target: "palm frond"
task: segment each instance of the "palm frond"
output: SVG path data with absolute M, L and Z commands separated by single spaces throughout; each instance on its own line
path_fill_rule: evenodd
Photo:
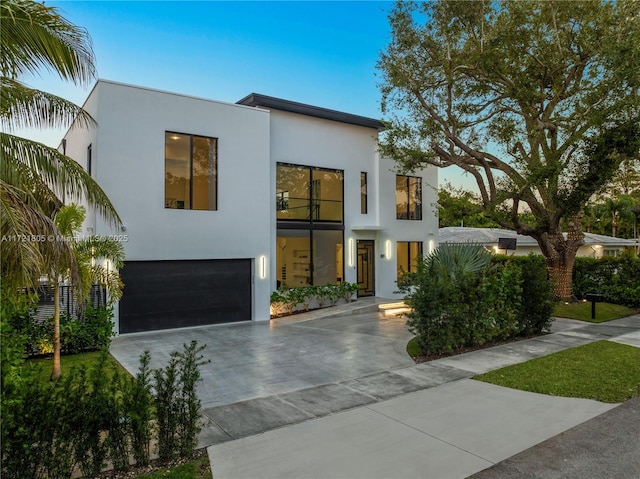
M 41 68 L 57 74 L 63 79 L 79 84 L 88 84 L 95 76 L 95 59 L 90 37 L 85 29 L 72 24 L 60 15 L 57 9 L 30 0 L 10 0 L 0 2 L 0 42 L 2 49 L 0 56 L 0 73 L 4 76 L 16 78 L 26 73 L 37 74 Z
M 114 207 L 106 194 L 90 175 L 75 161 L 56 150 L 40 143 L 5 133 L 0 131 L 0 150 L 3 160 L 0 165 L 0 178 L 7 183 L 21 189 L 30 187 L 20 182 L 20 164 L 26 165 L 27 169 L 37 173 L 45 184 L 60 197 L 64 195 L 67 200 L 80 200 L 84 198 L 104 219 L 113 225 L 120 226 L 122 222 Z
M 22 191 L 0 180 L 0 232 L 2 236 L 2 254 L 0 260 L 2 267 L 2 276 L 10 288 L 15 289 L 24 287 L 31 288 L 36 288 L 40 277 L 49 273 L 49 265 L 65 263 L 70 271 L 70 275 L 76 282 L 80 280 L 77 265 L 70 246 L 62 237 L 52 220 L 45 214 L 23 201 Z
M 106 268 L 101 265 L 96 265 L 91 268 L 91 284 L 99 284 L 105 287 L 108 292 L 108 299 L 107 303 L 111 305 L 120 300 L 122 296 L 124 285 L 118 272 L 110 268 Z
M 89 257 L 97 260 L 104 259 L 108 260 L 111 264 L 113 269 L 120 269 L 124 266 L 125 252 L 122 243 L 109 238 L 97 236 L 93 236 L 89 238 L 76 243 L 75 248 L 76 254 L 84 258 Z
M 64 235 L 68 237 L 72 237 L 76 235 L 80 229 L 85 218 L 86 211 L 83 206 L 72 203 L 61 208 L 55 215 L 54 222 L 59 231 Z
M 446 272 L 452 277 L 478 272 L 484 268 L 490 263 L 491 255 L 482 245 L 468 243 L 470 244 L 442 244 L 428 256 L 427 261 L 440 270 Z
M 76 127 L 87 128 L 95 126 L 96 122 L 85 110 L 64 98 L 35 89 L 30 88 L 18 81 L 7 77 L 0 77 L 0 124 L 7 132 L 20 128 L 35 128 L 40 129 L 65 127 L 73 124 Z

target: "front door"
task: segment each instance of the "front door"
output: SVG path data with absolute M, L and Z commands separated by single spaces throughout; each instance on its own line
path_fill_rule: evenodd
M 374 279 L 374 264 L 375 258 L 374 253 L 375 249 L 373 240 L 357 240 L 357 280 L 359 288 L 357 294 L 358 297 L 369 296 L 375 296 Z

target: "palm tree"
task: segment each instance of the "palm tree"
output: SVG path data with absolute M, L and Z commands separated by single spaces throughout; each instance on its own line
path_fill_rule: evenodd
M 123 285 L 117 270 L 123 267 L 124 257 L 124 249 L 121 243 L 105 237 L 92 237 L 85 239 L 78 237 L 85 218 L 86 208 L 73 203 L 61 208 L 57 213 L 54 219 L 54 223 L 58 231 L 66 238 L 67 244 L 71 246 L 72 254 L 60 257 L 57 263 L 50 263 L 49 279 L 54 291 L 54 349 L 53 368 L 51 378 L 55 381 L 61 373 L 60 353 L 61 349 L 60 336 L 60 320 L 59 297 L 61 281 L 70 280 L 74 288 L 76 299 L 81 301 L 87 298 L 92 285 L 98 284 L 106 288 L 108 292 L 108 299 L 109 305 L 121 298 Z M 74 270 L 79 273 L 74 282 L 71 274 Z
M 70 23 L 59 14 L 57 9 L 29 0 L 4 0 L 0 5 L 0 120 L 3 130 L 0 135 L 0 232 L 3 238 L 2 277 L 9 291 L 37 286 L 38 278 L 47 271 L 47 265 L 58 264 L 66 257 L 74 280 L 80 278 L 70 245 L 65 240 L 55 241 L 60 234 L 52 220 L 63 205 L 62 196 L 72 200 L 82 198 L 113 226 L 121 226 L 121 220 L 105 193 L 80 165 L 55 149 L 9 133 L 21 127 L 46 128 L 72 124 L 77 127 L 87 127 L 96 124 L 84 110 L 63 98 L 30 88 L 19 79 L 26 74 L 38 74 L 40 70 L 47 70 L 75 84 L 86 85 L 95 78 L 95 61 L 90 39 L 86 31 Z

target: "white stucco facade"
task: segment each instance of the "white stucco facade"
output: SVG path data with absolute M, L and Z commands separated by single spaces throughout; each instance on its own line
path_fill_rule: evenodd
M 344 281 L 357 282 L 357 267 L 353 257 L 357 240 L 375 240 L 375 296 L 394 298 L 397 265 L 395 255 L 397 241 L 421 241 L 426 254 L 437 243 L 437 219 L 433 208 L 436 198 L 437 175 L 435 167 L 410 174 L 422 178 L 422 220 L 396 220 L 394 161 L 380 159 L 377 150 L 378 129 L 289 111 L 219 102 L 100 80 L 83 106 L 97 122 L 97 127 L 70 129 L 63 142 L 66 153 L 86 168 L 89 147 L 91 151 L 91 174 L 108 195 L 122 219 L 125 228 L 116 230 L 89 210 L 83 234 L 115 235 L 123 241 L 127 262 L 147 261 L 251 259 L 251 320 L 269 320 L 269 296 L 276 287 L 276 166 L 280 163 L 341 170 L 343 174 Z M 217 209 L 213 211 L 165 208 L 165 132 L 173 132 L 217 138 Z M 367 214 L 361 214 L 360 174 L 367 172 Z

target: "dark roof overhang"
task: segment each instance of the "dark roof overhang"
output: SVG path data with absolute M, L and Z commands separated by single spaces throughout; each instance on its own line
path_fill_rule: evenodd
M 261 107 L 289 112 L 356 125 L 376 129 L 379 131 L 385 130 L 385 125 L 382 121 L 371 118 L 361 116 L 324 108 L 296 102 L 277 98 L 255 93 L 251 93 L 237 102 L 236 104 L 255 107 Z

